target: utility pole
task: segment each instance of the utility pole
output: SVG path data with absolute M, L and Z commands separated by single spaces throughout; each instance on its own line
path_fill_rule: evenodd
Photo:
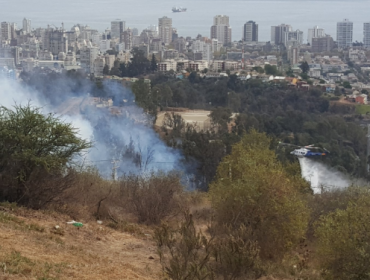
M 119 164 L 119 161 L 114 159 L 113 159 L 111 163 L 113 164 L 112 169 L 112 180 L 115 181 L 117 180 L 117 170 L 119 167 L 118 162 Z

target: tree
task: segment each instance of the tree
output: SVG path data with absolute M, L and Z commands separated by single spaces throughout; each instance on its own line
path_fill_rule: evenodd
M 152 72 L 156 72 L 158 67 L 157 64 L 156 58 L 154 54 L 152 56 L 151 65 L 150 67 Z
M 280 259 L 305 236 L 308 220 L 308 210 L 299 190 L 301 185 L 307 184 L 301 178 L 288 174 L 276 157 L 275 152 L 269 149 L 271 141 L 266 135 L 253 130 L 244 136 L 241 141 L 233 146 L 231 154 L 223 158 L 217 170 L 216 180 L 210 186 L 211 203 L 215 211 L 216 222 L 221 227 L 230 227 L 237 229 L 243 225 L 253 231 L 252 241 L 256 241 L 260 249 L 260 257 L 266 259 Z
M 64 123 L 52 114 L 43 115 L 40 108 L 35 108 L 29 104 L 26 106 L 20 106 L 16 105 L 13 110 L 4 107 L 0 107 L 0 200 L 6 200 L 37 208 L 48 202 L 44 199 L 51 199 L 49 194 L 55 194 L 60 191 L 59 187 L 63 178 L 67 178 L 69 172 L 67 172 L 73 158 L 87 148 L 91 147 L 91 143 L 77 137 L 77 130 L 68 123 Z M 53 182 L 54 178 L 60 178 L 59 183 Z
M 119 76 L 119 77 L 121 76 L 120 67 L 120 61 L 117 59 L 116 61 L 115 59 L 114 66 L 111 68 L 110 75 Z
M 328 275 L 328 279 L 369 279 L 370 271 L 369 261 L 370 251 L 370 226 L 369 222 L 370 214 L 370 196 L 367 188 L 353 188 L 361 191 L 361 195 L 351 201 L 345 209 L 339 209 L 326 215 L 318 221 L 315 233 L 318 239 L 318 251 L 319 262 L 324 270 L 325 269 Z
M 150 71 L 150 62 L 145 55 L 143 51 L 138 49 L 139 48 L 133 48 L 131 52 L 132 57 L 131 60 L 128 65 L 128 69 L 127 73 L 129 77 L 134 77 L 136 76 L 145 74 L 149 69 Z
M 213 124 L 219 126 L 219 130 L 223 132 L 227 132 L 228 126 L 229 121 L 230 123 L 231 117 L 231 110 L 228 108 L 217 108 L 213 110 L 212 111 L 210 115 Z
M 301 69 L 304 74 L 307 74 L 309 71 L 309 66 L 307 62 L 308 61 L 305 61 L 301 63 L 300 66 Z
M 271 75 L 276 76 L 278 72 L 277 67 L 274 65 L 266 64 L 264 67 L 265 72 L 267 75 Z
M 105 65 L 103 69 L 103 75 L 109 75 L 109 66 L 107 65 Z

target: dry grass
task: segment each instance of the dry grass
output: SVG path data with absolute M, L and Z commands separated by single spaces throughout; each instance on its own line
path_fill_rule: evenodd
M 136 225 L 132 228 L 126 225 L 126 231 L 133 231 L 135 235 L 115 230 L 105 225 L 100 225 L 93 221 L 86 223 L 79 229 L 65 223 L 71 218 L 58 213 L 27 210 L 23 208 L 14 209 L 6 206 L 0 206 L 0 279 L 115 279 L 160 279 L 160 266 L 158 258 L 155 253 L 155 245 L 151 239 L 151 233 L 148 228 Z M 139 231 L 143 234 L 135 234 Z M 55 228 L 58 224 L 59 228 Z

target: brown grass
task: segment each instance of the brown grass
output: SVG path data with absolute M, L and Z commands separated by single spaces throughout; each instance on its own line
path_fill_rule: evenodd
M 53 212 L 27 210 L 23 208 L 13 209 L 7 206 L 0 206 L 0 279 L 110 279 L 160 279 L 160 266 L 158 258 L 155 253 L 155 245 L 152 240 L 152 233 L 148 228 L 135 225 L 134 235 L 110 228 L 104 224 L 100 225 L 93 221 L 85 223 L 83 227 L 79 229 L 66 223 L 71 217 Z M 137 230 L 143 234 L 136 234 Z M 58 230 L 54 227 L 58 225 Z

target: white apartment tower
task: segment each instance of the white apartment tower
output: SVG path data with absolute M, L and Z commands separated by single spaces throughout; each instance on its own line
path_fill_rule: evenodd
M 11 24 L 7 22 L 2 22 L 1 25 L 1 40 L 10 40 L 11 38 Z
M 364 36 L 363 43 L 365 48 L 370 48 L 370 22 L 366 22 L 368 23 L 364 23 Z
M 257 24 L 253 21 L 248 21 L 245 25 L 244 23 L 243 34 L 243 41 L 248 42 L 258 42 L 258 24 Z
M 31 20 L 24 18 L 23 21 L 23 32 L 27 34 L 29 34 L 31 31 Z
M 213 25 L 225 25 L 229 26 L 229 17 L 225 15 L 219 15 L 215 16 L 213 21 Z
M 119 19 L 116 20 L 111 22 L 111 37 L 114 38 L 120 38 L 121 33 L 122 33 L 126 30 L 125 25 L 125 21 L 123 21 Z
M 224 15 L 218 15 L 216 16 L 215 16 L 213 21 L 213 25 L 211 28 L 211 39 L 216 39 L 224 45 L 231 43 L 232 39 L 232 31 L 230 26 L 229 25 L 229 17 Z
M 162 41 L 164 43 L 167 45 L 171 43 L 172 41 L 172 19 L 165 16 L 166 17 L 159 18 L 159 25 L 158 23 L 159 31 L 159 37 Z
M 308 43 L 312 46 L 312 38 L 318 38 L 325 37 L 326 34 L 325 33 L 324 29 L 320 28 L 317 26 L 313 27 L 315 28 L 309 29 L 308 30 L 308 34 L 307 39 Z
M 339 22 L 337 24 L 337 41 L 338 47 L 339 49 L 343 49 L 348 48 L 352 46 L 353 38 L 353 22 L 351 22 L 347 19 L 343 20 L 345 21 Z

